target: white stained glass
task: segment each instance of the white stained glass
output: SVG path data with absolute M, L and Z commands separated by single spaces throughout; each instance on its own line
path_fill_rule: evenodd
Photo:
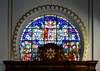
M 75 40 L 75 35 L 72 34 L 71 37 L 72 35 L 71 40 Z
M 43 40 L 43 36 L 41 35 L 37 35 L 36 38 L 36 40 Z
M 58 39 L 56 40 L 64 40 L 64 32 L 62 30 L 58 30 L 57 34 L 58 32 L 57 37 Z
M 31 38 L 27 33 L 25 37 L 27 40 L 31 40 Z
M 35 40 L 36 40 L 36 35 L 35 34 L 31 36 L 33 37 L 30 39 Z
M 42 44 L 43 46 L 44 43 L 45 42 L 40 40 L 39 43 L 40 44 Z
M 47 40 L 46 39 L 45 44 L 50 43 L 56 43 L 56 41 L 51 40 Z

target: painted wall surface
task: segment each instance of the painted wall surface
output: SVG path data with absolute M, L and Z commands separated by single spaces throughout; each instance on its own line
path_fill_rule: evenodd
M 48 0 L 13 0 L 13 12 L 12 16 L 13 14 L 12 23 L 12 31 L 11 31 L 13 35 L 13 32 L 15 28 L 16 24 L 23 15 L 27 12 L 35 7 L 43 5 L 52 4 L 62 6 L 67 8 L 74 12 L 81 18 L 84 23 L 84 26 L 85 24 L 87 31 L 88 29 L 88 0 L 50 0 L 52 1 Z M 4 60 L 8 60 L 8 48 L 7 43 L 8 45 L 8 37 L 7 39 L 8 35 L 6 34 L 11 33 L 7 31 L 8 27 L 11 28 L 7 25 L 8 23 L 7 19 L 8 14 L 7 16 L 8 10 L 7 11 L 8 7 L 7 9 L 8 3 L 8 1 L 6 0 L 0 0 L 0 20 L 1 24 L 0 27 L 0 31 L 1 35 L 0 36 L 0 40 L 3 40 L 1 41 L 0 42 L 0 71 L 4 71 L 5 67 L 3 63 L 1 62 Z M 99 28 L 100 26 L 99 21 L 100 23 L 99 17 L 100 19 L 100 14 L 99 16 L 100 10 L 99 11 L 100 4 L 100 0 L 95 0 L 94 3 L 94 49 L 95 47 L 94 52 L 94 59 L 96 60 L 100 60 L 99 53 L 99 48 L 100 50 L 99 46 L 100 46 L 99 44 L 100 40 L 99 41 L 100 37 L 98 36 L 100 36 L 99 32 L 100 28 Z M 100 71 L 100 63 L 98 63 L 96 69 L 98 70 L 96 71 Z M 91 51 L 91 47 L 90 50 L 90 61 L 91 59 L 91 53 L 92 55 Z M 91 39 L 90 40 L 91 42 Z
M 7 29 L 7 0 L 0 0 L 0 71 L 4 71 L 5 67 L 3 63 L 4 62 L 2 61 L 7 59 L 7 32 L 8 34 Z
M 100 4 L 100 0 L 95 0 L 94 3 L 94 32 L 93 30 L 94 34 L 94 60 L 98 60 L 99 61 L 96 67 L 97 69 L 97 71 L 100 71 L 100 8 L 99 10 Z
M 68 0 L 51 0 L 51 3 L 50 0 L 28 0 L 30 1 L 26 0 L 20 0 L 22 1 L 18 0 L 14 0 L 13 4 L 14 2 L 13 6 L 14 4 L 13 9 L 13 26 L 17 25 L 16 24 L 16 21 L 17 23 L 22 16 L 23 15 L 30 10 L 36 7 L 44 5 L 51 4 L 62 6 L 67 8 L 71 10 L 77 14 L 75 15 L 78 15 L 82 20 L 85 24 L 85 26 L 87 26 L 88 16 L 87 18 L 88 14 L 88 11 L 87 13 L 88 9 L 88 1 L 86 0 L 80 0 L 82 1 L 78 0 L 72 0 L 74 1 Z

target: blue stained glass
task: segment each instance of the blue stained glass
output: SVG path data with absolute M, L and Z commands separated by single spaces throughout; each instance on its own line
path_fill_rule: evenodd
M 75 29 L 76 28 L 69 28 L 69 32 L 76 32 Z
M 29 27 L 34 28 L 44 28 L 44 24 L 43 26 L 44 22 L 44 18 L 40 18 L 40 19 L 33 21 L 29 26 Z M 28 27 L 27 26 L 27 28 L 28 28 Z
M 63 53 L 68 53 L 68 50 L 67 52 L 68 49 L 63 49 Z
M 39 24 L 43 25 L 44 23 L 44 16 L 43 18 L 39 18 L 38 20 Z
M 39 44 L 39 40 L 35 40 L 31 42 L 33 43 L 31 44 Z
M 52 21 L 56 21 L 56 17 L 50 16 L 46 16 L 45 19 L 45 21 L 52 20 Z
M 62 47 L 64 45 L 62 44 L 58 44 L 59 47 Z
M 44 45 L 42 44 L 38 44 L 38 47 L 42 47 Z
M 62 44 L 63 42 L 61 40 L 57 40 L 59 41 L 56 41 L 58 45 Z
M 38 24 L 39 26 L 39 24 L 37 20 L 33 22 L 33 28 L 39 28 Z
M 25 27 L 27 28 L 33 28 L 33 26 L 34 25 L 30 24 Z
M 30 28 L 25 28 L 23 32 L 32 32 L 32 29 Z
M 43 45 L 44 45 L 44 41 L 39 40 L 39 47 Z
M 31 40 L 32 36 L 32 33 L 30 32 L 25 32 L 23 35 L 22 39 L 20 40 Z
M 38 60 L 39 62 L 40 58 L 39 56 L 41 55 L 38 53 L 39 48 L 37 47 L 42 47 L 44 44 L 51 43 L 57 44 L 59 47 L 63 47 L 63 52 L 66 56 L 67 55 L 69 54 L 70 56 L 70 51 L 74 50 L 77 44 L 79 48 L 80 42 L 81 44 L 79 34 L 77 30 L 71 22 L 70 22 L 66 19 L 62 17 L 55 15 L 44 15 L 46 16 L 42 16 L 35 19 L 27 25 L 23 31 L 23 33 L 21 37 L 20 50 L 20 59 L 23 61 L 31 61 Z

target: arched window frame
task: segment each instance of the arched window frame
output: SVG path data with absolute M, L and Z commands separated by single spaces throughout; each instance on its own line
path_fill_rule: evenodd
M 86 47 L 88 47 L 87 43 L 88 45 L 87 36 L 86 29 L 83 22 L 81 20 L 75 13 L 68 9 L 61 6 L 55 5 L 45 5 L 41 6 L 38 6 L 38 7 L 31 10 L 24 15 L 22 17 L 17 24 L 14 31 L 13 39 L 12 43 L 13 43 L 12 47 L 14 50 L 13 51 L 13 58 L 14 60 L 18 60 L 19 58 L 19 44 L 20 46 L 19 42 L 20 44 L 20 39 L 22 32 L 24 28 L 30 21 L 31 20 L 41 15 L 48 14 L 56 14 L 64 17 L 68 19 L 72 22 L 73 22 L 73 23 L 78 30 L 78 32 L 79 32 L 81 37 L 80 38 L 82 44 L 83 42 L 82 47 L 88 48 Z M 81 60 L 86 60 L 87 58 L 87 52 L 83 54 L 83 59 Z M 14 49 L 15 47 L 17 49 Z M 86 51 L 86 50 L 87 49 L 83 50 Z M 84 33 L 85 31 L 85 35 Z M 14 43 L 15 42 L 17 43 Z

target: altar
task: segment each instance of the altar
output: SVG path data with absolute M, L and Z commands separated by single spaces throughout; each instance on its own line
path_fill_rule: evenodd
M 96 69 L 95 68 L 98 61 L 62 61 L 56 62 L 58 61 L 52 62 L 46 62 L 46 61 L 44 62 L 40 61 L 41 62 L 33 61 L 3 61 L 6 66 L 6 70 L 4 71 L 96 71 Z
M 40 51 L 39 49 L 40 56 L 40 60 L 38 61 L 39 60 L 29 61 L 19 61 L 21 60 L 17 61 L 3 61 L 6 67 L 5 71 L 96 71 L 96 70 L 95 68 L 98 61 L 73 61 L 73 59 L 69 60 L 69 57 L 67 55 L 63 55 L 62 52 L 62 47 L 59 47 L 55 44 L 46 44 L 42 47 L 39 47 Z

